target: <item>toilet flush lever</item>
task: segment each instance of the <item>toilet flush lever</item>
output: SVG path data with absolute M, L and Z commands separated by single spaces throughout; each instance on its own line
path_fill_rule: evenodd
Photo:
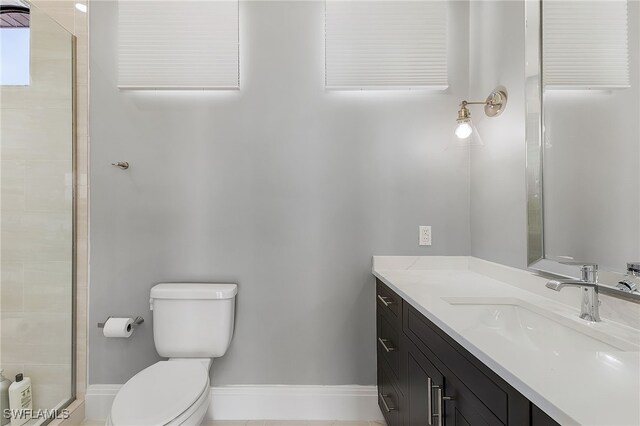
M 127 170 L 129 167 L 129 163 L 125 161 L 120 161 L 118 162 L 110 164 L 123 170 Z

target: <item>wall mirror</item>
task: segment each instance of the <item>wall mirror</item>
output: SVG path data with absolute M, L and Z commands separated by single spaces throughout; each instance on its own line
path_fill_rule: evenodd
M 528 197 L 528 265 L 534 270 L 570 277 L 581 277 L 576 263 L 595 263 L 599 265 L 601 283 L 605 292 L 634 299 L 640 292 L 632 289 L 634 283 L 640 288 L 640 272 L 627 264 L 640 263 L 640 2 L 629 0 L 541 0 L 526 2 L 527 193 Z

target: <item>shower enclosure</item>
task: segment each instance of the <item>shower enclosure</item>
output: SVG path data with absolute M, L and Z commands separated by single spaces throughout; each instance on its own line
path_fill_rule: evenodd
M 0 365 L 6 378 L 13 380 L 18 372 L 32 380 L 34 418 L 29 424 L 47 423 L 53 409 L 62 409 L 74 399 L 74 258 L 74 194 L 75 182 L 74 159 L 74 73 L 75 37 L 36 7 L 22 0 L 0 0 L 0 218 Z

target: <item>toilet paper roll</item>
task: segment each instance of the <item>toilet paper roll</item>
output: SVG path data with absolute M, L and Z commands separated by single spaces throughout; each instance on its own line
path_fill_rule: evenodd
M 131 336 L 133 331 L 133 318 L 116 318 L 112 317 L 107 320 L 104 326 L 103 331 L 103 335 L 106 337 L 116 337 L 127 338 Z

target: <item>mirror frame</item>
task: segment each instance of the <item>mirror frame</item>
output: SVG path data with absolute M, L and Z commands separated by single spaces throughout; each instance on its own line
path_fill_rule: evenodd
M 579 278 L 581 274 L 578 266 L 562 264 L 555 260 L 546 258 L 544 234 L 544 204 L 543 189 L 544 137 L 542 67 L 542 0 L 526 0 L 525 5 L 525 104 L 526 130 L 525 134 L 526 152 L 527 227 L 527 265 L 529 269 L 547 276 L 570 278 Z M 606 294 L 640 303 L 640 292 L 628 293 L 616 288 L 615 284 L 626 275 L 619 272 L 600 270 L 600 291 Z
M 542 42 L 542 28 L 541 16 L 542 0 L 525 1 L 525 77 L 526 157 L 527 218 L 527 265 L 534 269 L 539 262 L 544 259 L 544 227 L 542 181 L 542 164 L 543 160 L 542 133 L 542 54 L 541 50 Z

